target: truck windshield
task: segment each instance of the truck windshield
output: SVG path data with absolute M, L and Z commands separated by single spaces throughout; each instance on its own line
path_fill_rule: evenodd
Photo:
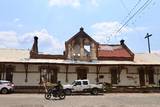
M 81 85 L 81 81 L 75 81 L 71 84 L 76 86 L 77 85 Z

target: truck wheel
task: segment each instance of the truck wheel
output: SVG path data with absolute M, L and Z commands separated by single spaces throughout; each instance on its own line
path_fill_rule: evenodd
M 66 89 L 65 92 L 66 95 L 71 95 L 71 93 L 72 93 L 70 89 Z
M 3 88 L 1 91 L 2 94 L 7 94 L 9 92 L 7 88 Z
M 97 95 L 98 93 L 98 89 L 97 88 L 93 88 L 91 92 L 93 95 Z

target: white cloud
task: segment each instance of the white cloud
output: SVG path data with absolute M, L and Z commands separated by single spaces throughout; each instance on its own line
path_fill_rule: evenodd
M 113 22 L 104 22 L 96 23 L 90 27 L 93 28 L 95 33 L 94 36 L 94 37 L 97 41 L 101 41 L 102 42 L 106 41 L 107 38 L 109 38 L 120 35 L 124 33 L 130 32 L 134 30 L 133 29 L 129 27 L 124 27 L 121 31 L 117 33 L 116 31 L 123 25 L 121 24 L 120 23 L 116 21 L 111 21 Z
M 89 3 L 90 1 L 91 5 L 95 6 L 99 6 L 98 1 L 99 0 L 90 0 Z
M 38 42 L 39 46 L 39 50 L 47 53 L 53 53 L 51 54 L 55 53 L 53 54 L 61 53 L 61 55 L 63 50 L 64 50 L 63 46 L 64 48 L 64 43 L 61 42 L 57 39 L 51 35 L 50 35 L 46 29 L 41 29 L 43 30 L 37 31 L 26 33 L 21 37 L 19 38 L 21 43 L 28 44 L 33 44 L 33 38 L 34 36 L 38 36 L 39 39 L 38 40 L 39 44 Z
M 13 31 L 1 31 L 0 34 L 0 47 L 3 48 L 9 48 L 7 47 L 13 48 L 17 47 L 19 45 L 17 33 Z
M 16 18 L 12 21 L 15 23 L 21 20 L 19 19 L 21 18 Z
M 17 27 L 22 28 L 23 26 L 24 25 L 20 23 L 21 19 L 20 18 L 17 18 L 13 19 L 13 23 L 12 21 L 13 25 L 15 25 Z
M 12 31 L 0 31 L 0 48 L 23 48 L 21 49 L 28 48 L 26 49 L 30 48 L 31 50 L 32 46 L 34 40 L 34 36 L 38 36 L 39 37 L 38 41 L 39 49 L 40 52 L 43 52 L 51 54 L 63 54 L 64 47 L 64 43 L 60 42 L 60 41 L 50 34 L 48 32 L 46 29 L 43 29 L 39 31 L 35 31 L 27 33 L 22 34 L 22 36 L 18 35 L 16 32 Z
M 49 0 L 48 4 L 49 2 L 49 6 L 66 6 L 79 7 L 80 5 L 80 0 Z
M 81 6 L 82 5 L 89 4 L 86 6 L 90 5 L 95 7 L 99 6 L 99 4 L 100 0 L 83 0 L 85 1 L 81 0 L 48 0 L 49 6 L 70 6 L 76 8 Z

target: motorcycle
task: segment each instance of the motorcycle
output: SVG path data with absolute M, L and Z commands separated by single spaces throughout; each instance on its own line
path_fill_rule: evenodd
M 57 98 L 61 99 L 65 99 L 65 97 L 66 95 L 64 90 L 62 89 L 58 90 L 55 88 L 51 88 L 53 89 L 49 88 L 45 94 L 45 98 L 48 100 L 52 98 L 50 97 L 53 96 L 55 98 L 59 97 Z

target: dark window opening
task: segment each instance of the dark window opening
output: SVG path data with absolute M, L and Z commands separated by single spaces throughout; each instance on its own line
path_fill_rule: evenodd
M 87 79 L 87 69 L 77 69 L 77 79 L 79 79 L 84 80 L 82 79 Z

